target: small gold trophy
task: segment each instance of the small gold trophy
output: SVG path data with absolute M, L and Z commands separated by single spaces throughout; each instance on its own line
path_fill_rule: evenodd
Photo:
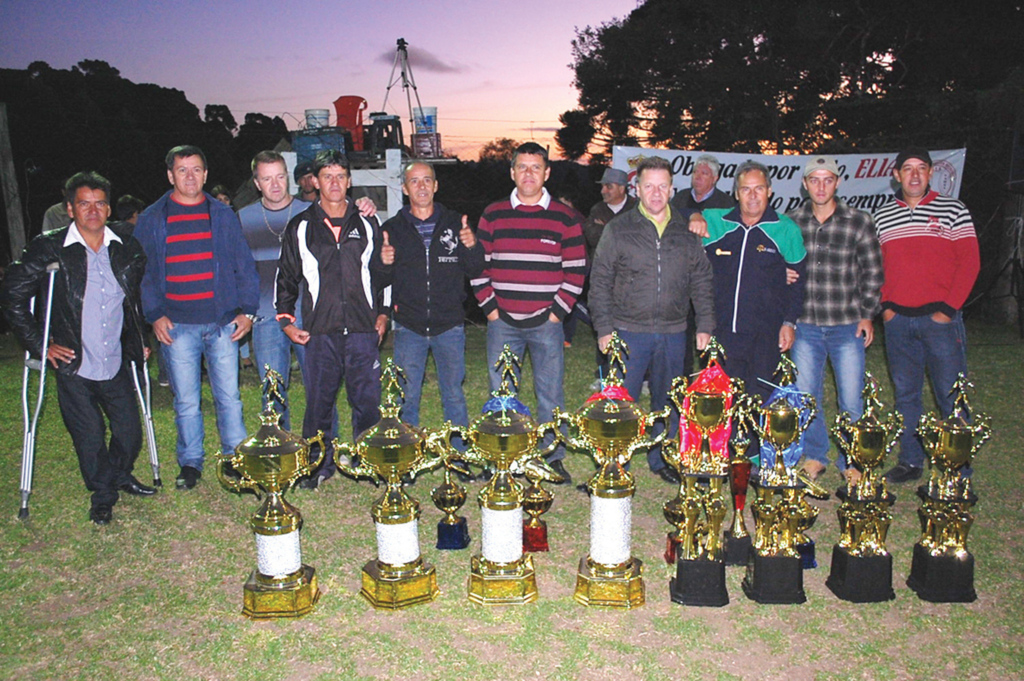
M 559 441 L 557 435 L 546 450 L 538 450 L 537 445 L 547 431 L 553 431 L 553 423 L 535 425 L 528 408 L 517 399 L 515 391 L 518 386 L 515 369 L 520 361 L 506 344 L 496 364 L 502 373 L 501 385 L 482 409 L 483 414 L 466 429 L 449 423 L 429 437 L 437 448 L 445 448 L 445 457 L 494 470 L 491 479 L 477 496 L 482 513 L 482 551 L 471 558 L 471 570 L 468 585 L 468 596 L 471 601 L 485 605 L 519 605 L 536 601 L 538 594 L 532 556 L 523 554 L 523 486 L 513 478 L 513 473 L 522 473 L 528 464 L 543 470 L 545 479 L 561 481 L 562 477 L 547 466 L 542 457 L 554 450 Z M 468 446 L 465 451 L 458 451 L 448 443 L 454 435 L 459 435 Z
M 779 384 L 764 405 L 757 410 L 759 420 L 754 426 L 761 439 L 759 480 L 750 482 L 756 491 L 752 511 L 755 522 L 754 550 L 742 586 L 747 596 L 758 603 L 802 603 L 806 601 L 803 585 L 802 570 L 808 554 L 813 562 L 813 545 L 803 534 L 817 516 L 817 509 L 806 502 L 805 494 L 828 498 L 828 492 L 797 471 L 795 467 L 802 454 L 802 437 L 817 410 L 813 397 L 800 391 L 794 385 L 796 367 L 788 357 L 783 356 L 776 372 L 781 375 Z
M 464 486 L 452 480 L 452 467 L 449 459 L 445 459 L 444 482 L 431 490 L 431 496 L 435 506 L 445 514 L 444 518 L 438 522 L 437 529 L 438 539 L 435 547 L 440 550 L 459 550 L 469 547 L 470 539 L 466 517 L 457 515 L 457 511 L 462 508 L 467 498 L 467 491 Z
M 966 393 L 975 387 L 961 373 L 951 391 L 955 396 L 952 414 L 943 421 L 934 414 L 922 415 L 918 429 L 930 461 L 930 480 L 917 491 L 923 502 L 919 512 L 922 528 L 922 538 L 914 546 L 911 572 L 906 583 L 923 600 L 934 602 L 972 602 L 977 598 L 974 586 L 974 556 L 967 550 L 967 537 L 974 520 L 971 510 L 977 501 L 970 478 L 961 475 L 962 469 L 970 466 L 974 455 L 992 434 L 989 415 L 972 413 Z
M 547 512 L 553 504 L 554 495 L 540 484 L 547 479 L 546 471 L 537 467 L 534 460 L 524 465 L 524 475 L 531 484 L 524 490 L 523 508 L 530 520 L 524 520 L 523 535 L 523 547 L 526 552 L 545 552 L 549 551 L 547 523 L 539 517 Z
M 733 407 L 733 430 L 730 440 L 732 455 L 730 462 L 730 487 L 733 504 L 733 518 L 728 529 L 724 534 L 724 561 L 726 566 L 747 565 L 753 542 L 745 524 L 744 512 L 753 464 L 748 454 L 748 450 L 751 443 L 750 426 L 755 403 L 754 398 L 745 394 L 738 395 Z M 742 381 L 735 378 L 738 389 L 742 389 Z
M 713 337 L 702 355 L 709 357 L 706 366 L 688 386 L 686 377 L 676 377 L 668 394 L 682 416 L 678 445 L 664 447 L 663 459 L 679 473 L 681 483 L 677 497 L 664 505 L 665 517 L 677 527 L 669 536 L 669 550 L 677 546 L 676 577 L 670 580 L 670 595 L 673 602 L 688 605 L 720 607 L 728 604 L 729 598 L 725 580 L 725 564 L 723 558 L 722 528 L 727 511 L 722 485 L 730 475 L 728 447 L 731 429 L 731 419 L 738 389 L 719 364 L 719 356 L 724 357 L 724 350 Z
M 284 404 L 279 389 L 280 375 L 268 367 L 264 382 L 267 406 L 260 415 L 261 429 L 237 446 L 233 454 L 220 454 L 216 473 L 223 487 L 231 491 L 253 490 L 259 498 L 261 489 L 266 493 L 266 498 L 250 520 L 256 543 L 258 567 L 250 575 L 243 587 L 243 614 L 254 619 L 302 616 L 313 609 L 320 595 L 314 568 L 302 563 L 300 541 L 301 513 L 283 498 L 283 494 L 300 478 L 309 474 L 320 465 L 324 451 L 322 433 L 308 441 L 283 430 L 278 425 L 280 415 L 273 408 L 274 398 Z M 309 459 L 310 446 L 315 443 L 319 444 L 319 455 L 314 461 Z
M 903 418 L 898 412 L 891 412 L 883 419 L 884 408 L 879 398 L 878 383 L 870 373 L 865 373 L 864 410 L 862 416 L 854 422 L 846 411 L 837 416 L 831 432 L 850 464 L 862 473 L 860 480 L 839 489 L 836 494 L 842 502 L 838 512 L 840 528 L 840 542 L 833 547 L 831 569 L 826 585 L 841 599 L 853 602 L 879 602 L 896 598 L 892 586 L 892 557 L 886 547 L 886 538 L 892 519 L 890 510 L 895 500 L 878 472 L 886 456 L 890 453 L 903 429 Z
M 560 410 L 555 418 L 559 424 L 568 424 L 567 442 L 573 447 L 592 456 L 598 465 L 598 470 L 586 484 L 591 496 L 590 535 L 590 553 L 580 561 L 574 598 L 580 604 L 626 608 L 638 607 L 645 602 L 645 589 L 642 577 L 642 562 L 631 555 L 631 503 L 635 490 L 635 477 L 625 468 L 636 451 L 657 445 L 665 439 L 666 429 L 653 438 L 648 434 L 658 420 L 667 423 L 670 407 L 654 414 L 645 414 L 623 387 L 618 371 L 625 372 L 623 356 L 629 352 L 625 343 L 614 332 L 608 347 L 608 376 L 601 391 L 592 395 L 578 411 L 571 415 Z
M 379 422 L 358 436 L 355 446 L 335 440 L 336 451 L 344 452 L 354 460 L 357 455 L 359 463 L 353 466 L 338 462 L 338 470 L 354 478 L 365 476 L 382 479 L 386 484 L 385 492 L 372 506 L 371 514 L 375 523 L 378 557 L 363 566 L 361 595 L 374 607 L 384 609 L 397 609 L 433 600 L 439 593 L 434 565 L 422 561 L 418 533 L 419 504 L 406 494 L 402 486 L 402 477 L 407 474 L 413 475 L 440 466 L 444 460 L 437 456 L 428 456 L 424 446 L 426 438 L 420 430 L 401 421 L 399 415 L 403 394 L 399 381 L 402 375 L 401 369 L 388 357 L 381 375 L 382 387 Z

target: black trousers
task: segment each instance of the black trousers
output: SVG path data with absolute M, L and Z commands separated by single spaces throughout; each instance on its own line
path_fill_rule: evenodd
M 111 380 L 97 381 L 57 373 L 58 402 L 64 423 L 71 436 L 86 487 L 92 492 L 92 505 L 115 504 L 118 498 L 117 487 L 128 481 L 142 444 L 141 421 L 129 369 L 123 365 L 118 374 Z M 107 445 L 107 420 L 110 425 L 110 441 Z

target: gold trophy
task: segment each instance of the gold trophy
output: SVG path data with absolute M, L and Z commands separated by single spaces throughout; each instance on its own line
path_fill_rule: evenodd
M 645 589 L 642 577 L 642 562 L 631 555 L 631 501 L 635 491 L 635 477 L 625 468 L 636 451 L 657 445 L 665 439 L 666 429 L 653 438 L 648 433 L 659 419 L 666 427 L 671 408 L 652 414 L 645 414 L 623 388 L 619 373 L 625 371 L 623 356 L 629 351 L 625 343 L 614 332 L 608 347 L 609 372 L 602 391 L 591 396 L 583 407 L 572 414 L 559 410 L 555 418 L 559 424 L 568 424 L 566 439 L 571 446 L 590 454 L 598 464 L 598 470 L 587 483 L 591 501 L 589 555 L 580 560 L 574 597 L 580 604 L 626 608 L 638 607 L 645 602 Z
M 828 498 L 829 493 L 794 468 L 802 454 L 802 437 L 816 412 L 814 397 L 795 389 L 795 366 L 788 357 L 783 356 L 776 372 L 781 375 L 779 383 L 765 405 L 756 410 L 758 420 L 753 425 L 761 440 L 759 480 L 750 482 L 755 490 L 752 512 L 755 522 L 754 549 L 742 586 L 747 596 L 758 603 L 802 603 L 806 601 L 803 585 L 802 571 L 808 557 L 813 561 L 813 545 L 803 534 L 817 516 L 817 509 L 806 502 L 805 495 L 810 494 L 819 498 Z
M 280 374 L 268 368 L 264 382 L 267 406 L 260 415 L 261 428 L 237 446 L 233 454 L 220 454 L 217 469 L 218 479 L 225 488 L 234 492 L 251 489 L 259 498 L 261 489 L 266 493 L 266 498 L 250 520 L 256 543 L 258 567 L 250 575 L 243 587 L 243 614 L 254 619 L 302 616 L 313 609 L 320 595 L 314 568 L 302 563 L 300 541 L 301 513 L 282 496 L 298 479 L 308 475 L 320 465 L 324 454 L 322 433 L 308 441 L 283 430 L 278 425 L 280 415 L 273 407 L 273 399 L 284 402 L 279 391 Z M 308 458 L 313 443 L 319 444 L 319 456 L 313 461 Z
M 951 391 L 955 396 L 952 414 L 943 421 L 934 414 L 922 415 L 918 429 L 930 461 L 930 480 L 917 491 L 923 502 L 919 512 L 922 528 L 922 538 L 914 546 L 911 572 L 906 583 L 923 600 L 935 602 L 972 602 L 977 598 L 974 586 L 974 557 L 967 548 L 967 537 L 975 518 L 971 510 L 977 501 L 970 478 L 961 475 L 962 469 L 970 465 L 975 454 L 991 435 L 990 417 L 984 414 L 973 414 L 966 394 L 975 387 L 961 373 Z
M 466 517 L 456 515 L 457 511 L 462 508 L 467 498 L 467 491 L 464 486 L 452 480 L 452 468 L 450 461 L 446 458 L 444 472 L 444 482 L 439 486 L 432 489 L 431 496 L 435 506 L 445 514 L 444 518 L 438 522 L 437 529 L 438 538 L 436 548 L 440 550 L 460 550 L 468 547 L 470 539 Z
M 665 516 L 677 529 L 669 536 L 667 556 L 677 546 L 676 577 L 670 580 L 670 595 L 673 602 L 699 606 L 723 606 L 729 603 L 723 556 L 722 528 L 727 511 L 722 485 L 730 475 L 729 453 L 730 423 L 740 382 L 731 380 L 722 369 L 718 358 L 726 356 L 719 342 L 712 337 L 703 354 L 709 357 L 706 366 L 688 386 L 686 377 L 676 377 L 668 394 L 682 416 L 678 443 L 665 447 L 662 458 L 679 473 L 681 483 L 677 497 L 664 505 Z
M 428 455 L 424 445 L 426 438 L 420 430 L 401 421 L 399 415 L 403 394 L 399 381 L 403 374 L 389 357 L 382 371 L 381 419 L 359 436 L 354 446 L 334 440 L 336 451 L 346 453 L 354 462 L 358 456 L 359 464 L 354 466 L 338 461 L 338 470 L 354 478 L 363 476 L 384 480 L 386 490 L 372 506 L 371 514 L 375 523 L 378 557 L 366 563 L 362 570 L 362 587 L 360 593 L 374 608 L 397 609 L 433 600 L 439 593 L 434 566 L 423 561 L 420 551 L 418 533 L 419 504 L 406 494 L 402 486 L 402 477 L 407 474 L 412 476 L 443 464 L 442 458 Z
M 546 432 L 554 430 L 551 422 L 536 426 L 526 407 L 514 395 L 519 382 L 514 371 L 520 361 L 506 344 L 495 366 L 502 370 L 501 386 L 483 408 L 483 413 L 467 429 L 447 423 L 441 430 L 429 436 L 433 446 L 444 449 L 446 458 L 494 470 L 491 479 L 478 495 L 482 516 L 482 551 L 471 558 L 471 570 L 468 585 L 468 596 L 471 601 L 485 605 L 516 605 L 530 603 L 538 598 L 533 558 L 523 552 L 523 487 L 512 475 L 523 472 L 528 463 L 545 479 L 558 482 L 563 478 L 547 466 L 542 457 L 554 451 L 559 441 L 557 435 L 544 451 L 536 447 Z M 468 446 L 465 451 L 458 451 L 449 444 L 453 435 L 459 435 Z
M 549 551 L 547 528 L 546 522 L 539 517 L 547 512 L 553 504 L 554 496 L 550 491 L 542 487 L 541 483 L 546 479 L 544 472 L 536 467 L 532 462 L 527 462 L 524 467 L 524 473 L 526 478 L 531 484 L 525 489 L 522 503 L 524 512 L 529 516 L 529 520 L 524 520 L 523 535 L 523 547 L 526 552 L 545 552 Z
M 744 514 L 753 464 L 748 454 L 748 450 L 751 443 L 750 426 L 755 403 L 754 398 L 746 394 L 740 394 L 733 405 L 733 429 L 730 439 L 732 454 L 730 462 L 730 487 L 733 504 L 733 517 L 729 528 L 724 534 L 724 561 L 726 566 L 747 564 L 752 546 L 752 541 L 745 522 Z M 736 379 L 737 385 L 741 386 L 743 381 Z
M 825 584 L 841 599 L 853 602 L 877 602 L 894 599 L 895 595 L 892 586 L 892 557 L 886 547 L 886 538 L 892 520 L 891 509 L 896 497 L 888 492 L 885 480 L 878 472 L 886 456 L 890 453 L 903 429 L 903 418 L 898 412 L 891 412 L 883 419 L 884 408 L 880 400 L 878 383 L 870 373 L 865 373 L 864 414 L 854 422 L 846 411 L 836 417 L 831 433 L 846 457 L 847 462 L 862 473 L 860 479 L 839 489 L 836 494 L 842 502 L 838 512 L 841 539 L 833 548 L 830 574 Z

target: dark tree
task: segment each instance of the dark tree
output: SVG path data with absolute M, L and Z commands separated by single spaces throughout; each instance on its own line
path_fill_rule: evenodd
M 497 138 L 483 145 L 479 153 L 479 159 L 481 162 L 498 161 L 509 163 L 515 150 L 520 143 L 510 138 Z
M 558 117 L 563 127 L 555 133 L 555 139 L 563 156 L 567 159 L 575 161 L 586 155 L 590 144 L 594 136 L 594 129 L 590 115 L 583 111 L 577 109 L 564 112 Z

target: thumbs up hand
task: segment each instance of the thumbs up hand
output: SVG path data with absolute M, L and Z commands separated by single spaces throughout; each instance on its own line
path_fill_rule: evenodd
M 476 239 L 475 235 L 469 227 L 468 224 L 468 219 L 466 215 L 462 215 L 462 226 L 459 233 L 459 238 L 463 246 L 469 249 L 473 248 L 476 244 Z
M 393 265 L 395 258 L 395 249 L 389 242 L 389 232 L 385 231 L 383 233 L 383 244 L 381 250 L 381 260 L 384 265 Z

